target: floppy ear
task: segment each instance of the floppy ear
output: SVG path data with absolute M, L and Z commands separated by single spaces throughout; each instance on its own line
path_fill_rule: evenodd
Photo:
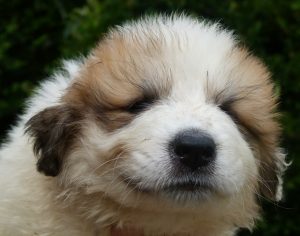
M 38 157 L 37 167 L 38 171 L 43 173 L 48 176 L 57 176 L 60 172 L 63 160 L 73 142 L 74 138 L 79 132 L 79 128 L 80 113 L 70 106 L 64 105 L 59 105 L 57 106 L 49 107 L 33 116 L 26 124 L 26 131 L 33 139 L 34 143 L 33 148 L 34 152 Z
M 273 201 L 280 201 L 282 198 L 282 176 L 287 166 L 285 159 L 286 154 L 284 153 L 283 149 L 279 148 L 275 148 L 270 150 L 262 149 L 260 151 L 259 167 L 260 181 L 259 180 L 260 187 L 260 191 L 263 196 Z

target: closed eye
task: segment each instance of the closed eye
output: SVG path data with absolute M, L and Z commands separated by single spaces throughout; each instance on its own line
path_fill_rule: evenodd
M 151 97 L 144 97 L 144 98 L 133 103 L 126 107 L 126 110 L 131 113 L 133 114 L 137 114 L 147 109 L 151 105 L 155 102 L 155 99 Z
M 226 101 L 219 105 L 219 108 L 232 118 L 232 120 L 236 123 L 238 123 L 238 117 L 236 113 L 233 109 L 233 105 L 236 100 L 232 99 L 230 99 Z
M 250 136 L 253 138 L 257 138 L 261 135 L 257 135 L 258 131 L 242 119 L 240 118 L 238 113 L 233 107 L 234 103 L 238 100 L 236 99 L 234 100 L 229 100 L 219 105 L 219 108 L 223 111 L 228 115 L 230 116 L 234 123 L 238 126 L 242 133 L 246 135 L 246 136 Z
M 219 105 L 219 108 L 226 113 L 229 113 L 231 109 L 232 101 L 228 100 L 229 101 L 226 101 Z

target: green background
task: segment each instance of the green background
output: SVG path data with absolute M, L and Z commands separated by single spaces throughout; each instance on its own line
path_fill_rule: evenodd
M 288 153 L 288 159 L 294 162 L 285 175 L 286 182 L 284 186 L 285 198 L 283 202 L 276 204 L 262 200 L 264 207 L 264 220 L 259 222 L 259 226 L 253 233 L 254 235 L 269 236 L 300 235 L 300 194 L 300 161 L 296 158 L 300 153 L 300 30 L 300 0 L 277 0 L 272 1 L 256 0 L 249 1 L 235 0 L 212 0 L 208 1 L 194 0 L 161 1 L 115 0 L 91 1 L 75 0 L 64 1 L 54 0 L 50 1 L 34 0 L 29 1 L 21 0 L 0 0 L 0 124 L 1 130 L 0 139 L 4 140 L 7 129 L 16 122 L 16 115 L 21 112 L 26 99 L 40 80 L 50 75 L 54 68 L 58 66 L 61 59 L 77 56 L 81 53 L 85 54 L 97 41 L 110 26 L 124 22 L 128 19 L 133 19 L 147 13 L 168 12 L 177 11 L 218 21 L 230 29 L 234 29 L 240 37 L 241 41 L 248 45 L 255 54 L 263 58 L 270 69 L 277 84 L 281 99 L 280 106 L 283 113 L 282 120 L 284 131 L 282 142 Z M 239 235 L 251 235 L 246 230 Z

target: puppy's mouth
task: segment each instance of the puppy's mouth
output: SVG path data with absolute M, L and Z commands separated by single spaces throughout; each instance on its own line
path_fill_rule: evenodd
M 214 188 L 212 184 L 208 181 L 205 181 L 193 178 L 188 178 L 180 179 L 177 178 L 167 182 L 148 184 L 144 184 L 144 181 L 130 178 L 130 177 L 122 175 L 121 177 L 122 181 L 126 184 L 126 186 L 134 190 L 135 191 L 144 193 L 149 194 L 161 194 L 170 196 L 173 195 L 177 198 L 181 196 L 180 198 L 184 198 L 184 195 L 192 196 L 207 195 L 207 193 L 213 192 Z
M 178 191 L 189 192 L 193 192 L 201 190 L 208 190 L 212 187 L 207 184 L 200 183 L 189 181 L 190 182 L 176 183 L 176 182 L 162 188 L 163 191 Z

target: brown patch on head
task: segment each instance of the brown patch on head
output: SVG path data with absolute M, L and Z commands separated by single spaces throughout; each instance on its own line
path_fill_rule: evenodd
M 162 62 L 159 62 L 159 43 L 150 38 L 144 41 L 140 38 L 136 36 L 129 37 L 129 35 L 124 36 L 119 32 L 112 32 L 109 36 L 102 41 L 93 51 L 85 63 L 76 81 L 71 87 L 63 99 L 66 103 L 75 104 L 87 114 L 99 121 L 102 128 L 108 131 L 112 131 L 121 127 L 129 123 L 135 116 L 135 112 L 131 112 L 131 107 L 136 107 L 135 104 L 150 104 L 159 98 L 166 96 L 171 86 L 168 79 L 170 76 Z
M 283 169 L 284 162 L 282 155 L 278 155 L 278 150 L 279 140 L 281 132 L 281 128 L 278 122 L 278 113 L 276 112 L 277 104 L 277 99 L 274 92 L 274 88 L 273 84 L 270 80 L 270 74 L 266 68 L 259 59 L 249 54 L 247 50 L 243 48 L 235 48 L 231 53 L 229 57 L 228 64 L 229 68 L 228 81 L 221 92 L 215 92 L 215 102 L 219 105 L 221 109 L 228 113 L 237 124 L 245 136 L 248 142 L 256 155 L 258 165 L 260 174 L 260 189 L 263 195 L 271 199 L 275 199 L 280 176 Z

